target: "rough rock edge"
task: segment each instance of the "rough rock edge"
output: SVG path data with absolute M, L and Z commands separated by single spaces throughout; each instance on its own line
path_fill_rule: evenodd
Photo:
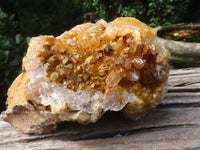
M 46 112 L 41 108 L 37 106 L 39 104 L 33 104 L 33 103 L 26 100 L 24 92 L 25 85 L 28 81 L 27 73 L 23 70 L 23 74 L 18 76 L 9 89 L 8 92 L 10 94 L 10 98 L 14 97 L 7 110 L 4 115 L 4 120 L 8 122 L 13 126 L 21 130 L 25 133 L 27 133 L 32 134 L 30 133 L 39 134 L 48 133 L 57 128 L 57 123 L 63 121 L 76 121 L 80 123 L 81 124 L 88 124 L 91 119 L 94 122 L 100 118 L 103 114 L 101 111 L 98 111 L 92 115 L 82 111 L 67 111 L 63 114 L 52 114 L 48 112 Z M 21 90 L 20 95 L 18 90 Z M 17 102 L 14 101 L 16 100 Z

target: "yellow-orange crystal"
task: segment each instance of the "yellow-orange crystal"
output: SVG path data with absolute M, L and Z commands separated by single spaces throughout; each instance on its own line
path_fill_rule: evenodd
M 44 64 L 47 64 L 47 77 L 53 82 L 60 84 L 67 83 L 67 88 L 71 89 L 75 91 L 80 90 L 87 90 L 91 92 L 101 91 L 105 94 L 113 87 L 117 86 L 119 90 L 128 90 L 135 93 L 139 98 L 146 100 L 158 98 L 152 96 L 155 95 L 157 89 L 162 83 L 166 81 L 168 74 L 168 64 L 162 65 L 162 70 L 158 71 L 156 67 L 168 57 L 159 56 L 164 60 L 157 61 L 159 50 L 150 44 L 149 44 L 155 35 L 146 29 L 140 31 L 141 25 L 136 22 L 132 25 L 136 29 L 135 33 L 126 33 L 120 34 L 124 29 L 126 32 L 126 28 L 118 31 L 112 37 L 112 33 L 115 28 L 110 32 L 111 36 L 105 35 L 106 29 L 111 27 L 113 23 L 108 24 L 102 20 L 94 24 L 89 23 L 77 26 L 71 30 L 66 32 L 56 39 L 54 38 L 50 38 L 48 44 L 43 46 L 47 49 L 40 54 L 41 60 Z M 118 19 L 114 24 L 123 24 L 122 19 Z M 142 36 L 137 36 L 137 30 L 139 31 Z M 161 75 L 159 71 L 163 73 Z

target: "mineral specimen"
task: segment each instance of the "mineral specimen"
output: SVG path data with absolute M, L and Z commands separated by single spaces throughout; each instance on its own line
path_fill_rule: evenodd
M 45 36 L 33 37 L 30 42 L 27 54 L 23 59 L 22 74 L 17 77 L 11 86 L 8 91 L 8 106 L 4 120 L 8 121 L 11 125 L 18 128 L 26 133 L 33 133 L 37 134 L 46 133 L 56 128 L 57 124 L 63 121 L 75 121 L 84 124 L 96 122 L 106 111 L 122 111 L 126 117 L 134 120 L 138 119 L 149 110 L 157 105 L 161 100 L 166 91 L 166 87 L 169 69 L 168 62 L 169 55 L 167 50 L 154 47 L 152 43 L 156 35 L 156 30 L 149 27 L 135 18 L 119 18 L 110 23 L 100 20 L 95 24 L 87 23 L 77 26 L 57 37 L 49 36 Z

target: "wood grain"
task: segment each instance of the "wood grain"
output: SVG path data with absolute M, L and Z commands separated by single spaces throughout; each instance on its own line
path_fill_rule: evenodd
M 0 118 L 0 150 L 15 149 L 31 149 L 38 150 L 36 149 L 54 150 L 68 149 L 79 150 L 109 150 L 140 149 L 148 150 L 149 149 L 185 149 L 196 150 L 200 149 L 200 68 L 185 68 L 187 69 L 171 70 L 170 72 L 168 92 L 165 98 L 161 104 L 146 115 L 141 119 L 135 122 L 132 122 L 123 118 L 121 112 L 109 112 L 101 119 L 96 123 L 85 126 L 75 123 L 67 122 L 60 124 L 57 130 L 51 134 L 37 135 L 30 135 L 24 134 L 16 129 L 12 128 L 9 124 L 5 122 Z

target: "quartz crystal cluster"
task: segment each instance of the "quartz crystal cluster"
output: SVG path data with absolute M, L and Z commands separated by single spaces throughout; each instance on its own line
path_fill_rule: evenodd
M 149 27 L 135 18 L 119 18 L 110 23 L 100 20 L 95 24 L 89 23 L 78 25 L 57 37 L 49 36 L 43 36 L 35 37 L 31 39 L 27 53 L 23 60 L 22 73 L 13 83 L 9 89 L 8 94 L 8 108 L 4 120 L 9 122 L 14 126 L 26 133 L 46 133 L 56 128 L 57 123 L 64 121 L 75 121 L 84 124 L 95 122 L 107 111 L 122 111 L 125 116 L 133 120 L 137 119 L 159 103 L 166 91 L 166 87 L 169 69 L 168 62 L 169 54 L 167 50 L 155 47 L 152 43 L 156 35 L 156 30 Z

